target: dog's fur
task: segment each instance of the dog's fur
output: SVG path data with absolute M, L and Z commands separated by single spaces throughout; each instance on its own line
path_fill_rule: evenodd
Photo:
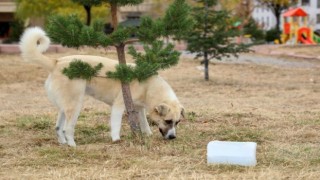
M 71 80 L 62 73 L 63 68 L 68 67 L 70 62 L 77 58 L 94 66 L 101 62 L 104 65 L 100 72 L 99 76 L 104 76 L 105 72 L 115 70 L 116 61 L 102 57 L 86 55 L 77 55 L 62 57 L 58 59 L 52 59 L 41 54 L 49 48 L 50 40 L 42 29 L 35 27 L 26 30 L 23 35 L 20 42 L 20 49 L 24 60 L 37 63 L 49 71 L 49 75 L 45 83 L 45 87 L 49 98 L 59 109 L 56 125 L 56 132 L 58 137 L 58 141 L 62 144 L 66 143 L 71 146 L 76 146 L 74 139 L 74 129 L 82 106 L 84 94 L 87 94 L 112 106 L 110 123 L 111 127 L 111 137 L 114 142 L 120 140 L 120 133 L 122 117 L 125 110 L 120 82 L 112 79 L 100 77 L 95 77 L 88 81 L 81 79 L 75 79 Z M 184 110 L 171 87 L 160 76 L 156 75 L 142 82 L 134 81 L 130 83 L 130 87 L 134 104 L 139 114 L 141 131 L 147 135 L 153 134 L 147 122 L 145 109 L 149 114 L 151 119 L 157 123 L 160 131 L 165 139 L 174 139 L 176 135 L 175 127 L 183 114 Z

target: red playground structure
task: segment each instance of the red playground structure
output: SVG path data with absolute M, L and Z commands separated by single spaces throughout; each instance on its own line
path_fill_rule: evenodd
M 313 35 L 314 37 L 313 31 L 311 27 L 308 27 L 308 15 L 303 9 L 299 7 L 300 8 L 295 8 L 289 10 L 283 14 L 283 32 L 281 36 L 281 43 L 298 44 L 298 43 L 305 44 L 316 44 L 313 40 Z

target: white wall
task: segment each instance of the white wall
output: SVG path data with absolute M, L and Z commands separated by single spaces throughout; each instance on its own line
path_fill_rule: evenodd
M 254 4 L 255 7 L 252 14 L 253 19 L 260 25 L 261 25 L 264 30 L 268 30 L 274 28 L 276 24 L 276 19 L 273 13 L 269 8 L 259 5 L 257 1 L 255 1 Z
M 320 29 L 320 19 L 318 19 L 318 24 L 317 21 L 317 15 L 319 14 L 320 17 L 320 9 L 318 4 L 320 3 L 320 0 L 309 0 L 309 4 L 302 5 L 302 0 L 299 0 L 299 4 L 298 2 L 299 7 L 302 7 L 309 15 L 309 25 L 315 29 L 313 30 Z

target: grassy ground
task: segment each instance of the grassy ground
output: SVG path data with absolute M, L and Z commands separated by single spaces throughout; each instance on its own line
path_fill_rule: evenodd
M 54 127 L 57 111 L 47 99 L 43 85 L 48 73 L 36 65 L 23 63 L 18 55 L 0 55 L 0 179 L 157 179 L 318 179 L 320 175 L 320 104 L 320 73 L 318 64 L 313 68 L 287 68 L 249 64 L 216 63 L 210 67 L 211 81 L 204 82 L 202 72 L 197 69 L 198 62 L 186 59 L 182 59 L 179 65 L 160 74 L 170 83 L 187 111 L 187 119 L 178 126 L 178 139 L 171 141 L 164 141 L 156 127 L 151 127 L 155 135 L 144 139 L 144 144 L 135 143 L 130 134 L 130 129 L 124 120 L 122 132 L 122 141 L 118 143 L 112 143 L 109 134 L 108 120 L 110 116 L 110 110 L 108 106 L 87 96 L 77 125 L 75 138 L 78 146 L 74 148 L 59 145 L 55 136 Z M 206 165 L 206 145 L 211 140 L 254 141 L 258 143 L 257 152 L 258 165 L 253 167 Z M 116 56 L 112 53 L 107 53 L 88 49 L 81 53 L 87 52 L 112 57 Z M 48 54 L 52 58 L 75 53 L 75 50 L 60 54 Z

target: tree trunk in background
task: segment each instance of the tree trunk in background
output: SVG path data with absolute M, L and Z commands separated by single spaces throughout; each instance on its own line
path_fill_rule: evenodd
M 204 70 L 205 80 L 208 81 L 209 79 L 209 72 L 208 67 L 209 69 L 208 64 L 209 66 L 208 54 L 207 50 L 204 50 Z M 205 8 L 205 20 L 204 24 L 205 22 L 204 26 L 205 30 L 204 28 L 204 38 L 206 38 L 208 33 L 208 27 L 207 23 L 208 11 L 209 11 L 208 6 L 208 2 L 206 1 L 204 2 Z
M 204 52 L 204 70 L 205 80 L 208 81 L 209 79 L 209 75 L 208 64 L 209 66 L 208 53 L 206 52 Z
M 115 3 L 113 4 L 111 4 L 111 23 L 114 30 L 116 30 L 116 29 L 118 25 L 117 10 L 117 4 Z
M 139 118 L 137 110 L 136 112 L 135 110 L 131 94 L 130 87 L 129 83 L 127 83 L 121 82 L 122 91 L 124 103 L 128 114 L 128 121 L 133 134 L 137 136 L 142 133 L 141 132 L 139 124 Z M 119 64 L 126 64 L 124 44 L 120 44 L 116 46 Z M 117 4 L 111 4 L 112 25 L 115 31 L 117 28 L 118 23 L 117 14 Z
M 281 11 L 282 11 L 280 7 L 276 6 L 274 8 L 274 14 L 276 18 L 276 27 L 277 31 L 280 31 L 280 21 Z
M 90 26 L 91 22 L 91 6 L 85 5 L 84 4 L 84 8 L 86 12 L 87 17 L 86 24 L 86 25 Z

